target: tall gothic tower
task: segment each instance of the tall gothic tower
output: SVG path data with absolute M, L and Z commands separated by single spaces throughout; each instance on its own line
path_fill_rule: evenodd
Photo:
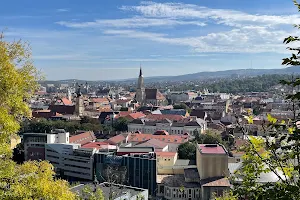
M 81 85 L 80 87 L 77 83 L 76 99 L 75 110 L 75 115 L 79 116 L 83 116 L 84 109 L 83 98 L 81 91 Z
M 144 104 L 145 102 L 145 94 L 144 79 L 142 72 L 142 68 L 140 66 L 140 71 L 137 85 L 136 98 L 137 102 L 141 104 Z

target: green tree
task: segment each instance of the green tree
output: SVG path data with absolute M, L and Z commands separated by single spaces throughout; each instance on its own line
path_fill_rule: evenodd
M 129 121 L 125 118 L 123 117 L 119 117 L 121 118 L 118 118 L 116 122 L 114 122 L 113 126 L 114 130 L 119 131 L 127 131 L 128 129 L 128 125 Z
M 178 147 L 178 155 L 180 159 L 184 159 L 195 160 L 196 158 L 196 143 L 192 142 L 185 142 L 187 143 L 180 144 Z
M 65 121 L 59 120 L 55 121 L 44 119 L 35 119 L 27 121 L 22 122 L 20 131 L 23 133 L 26 132 L 30 132 L 45 133 L 43 132 L 49 133 L 54 129 L 64 129 L 72 134 L 76 132 L 77 130 L 81 130 L 97 132 L 102 131 L 103 129 L 102 125 L 99 123 L 97 123 L 97 119 L 88 118 L 84 118 L 80 121 L 82 122 L 72 121 Z
M 268 115 L 269 124 L 263 126 L 263 130 L 267 137 L 265 138 L 260 138 L 250 137 L 248 144 L 243 147 L 245 154 L 243 157 L 242 167 L 236 171 L 234 176 L 231 179 L 234 187 L 231 192 L 233 197 L 233 195 L 239 199 L 262 199 L 266 200 L 281 199 L 289 199 L 294 200 L 299 199 L 300 181 L 300 130 L 296 123 L 300 120 L 295 117 L 288 121 L 279 121 L 270 115 Z M 292 56 L 288 58 L 284 58 L 282 64 L 292 66 L 299 66 L 300 64 L 299 58 L 300 47 L 288 47 L 288 49 L 292 51 Z M 268 172 L 272 172 L 279 181 L 275 183 L 258 183 L 257 181 L 261 174 Z M 290 94 L 286 96 L 294 105 L 300 102 L 300 93 L 298 92 L 295 94 Z M 287 81 L 281 81 L 281 83 L 292 87 L 298 87 L 300 84 L 300 79 L 298 78 Z M 284 39 L 285 44 L 295 43 L 296 45 L 300 38 L 297 36 L 290 36 Z M 300 11 L 300 5 L 294 0 L 294 4 L 298 7 L 298 11 Z M 242 180 L 242 182 L 238 184 L 237 179 Z M 294 27 L 300 28 L 299 24 Z
M 92 189 L 92 187 L 88 185 L 85 185 L 80 194 L 77 195 L 77 200 L 104 200 L 104 196 L 102 190 L 100 188 Z
M 69 190 L 67 182 L 62 180 L 54 180 L 53 166 L 46 161 L 40 162 L 26 162 L 21 165 L 16 164 L 12 159 L 12 152 L 9 141 L 10 137 L 17 133 L 20 127 L 20 121 L 25 117 L 29 117 L 31 112 L 27 102 L 32 96 L 35 91 L 38 87 L 37 81 L 39 77 L 37 70 L 33 66 L 28 45 L 20 41 L 9 42 L 5 41 L 3 35 L 0 35 L 0 122 L 0 153 L 1 157 L 0 162 L 0 199 L 8 200 L 31 199 L 49 199 L 70 200 L 75 199 L 75 195 Z
M 177 104 L 172 107 L 175 109 L 184 109 L 189 113 L 191 113 L 191 108 L 189 108 L 186 104 L 182 103 L 181 104 Z

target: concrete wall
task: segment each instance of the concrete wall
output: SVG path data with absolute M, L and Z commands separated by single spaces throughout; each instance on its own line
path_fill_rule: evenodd
M 224 176 L 228 176 L 229 172 L 228 171 L 228 156 L 227 154 L 221 155 L 223 154 L 204 154 L 198 153 L 199 150 L 197 150 L 197 158 L 196 157 L 197 163 L 197 168 L 199 172 L 201 179 L 207 179 L 205 178 Z

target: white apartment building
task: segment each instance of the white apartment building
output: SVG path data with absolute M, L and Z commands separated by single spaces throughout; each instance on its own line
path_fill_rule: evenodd
M 58 130 L 55 130 L 50 133 L 24 133 L 22 136 L 22 141 L 24 145 L 24 150 L 25 160 L 44 160 L 45 158 L 45 145 L 46 143 L 50 144 L 57 143 L 69 143 L 69 132 L 67 132 L 61 129 L 56 129 Z
M 143 133 L 152 134 L 159 130 L 165 130 L 170 134 L 183 134 L 188 133 L 192 135 L 195 130 L 196 130 L 200 133 L 202 133 L 207 129 L 207 125 L 205 121 L 201 119 L 197 118 L 196 120 L 185 122 L 173 122 L 167 119 L 164 120 L 159 122 L 155 121 L 145 121 L 141 119 L 137 120 L 133 120 L 132 122 L 128 124 L 128 131 L 131 132 L 136 132 L 138 131 Z
M 93 154 L 98 150 L 92 149 L 80 148 L 81 144 L 46 144 L 45 149 L 45 159 L 51 162 L 55 168 L 56 173 L 65 178 L 72 180 L 82 179 L 87 180 L 93 180 Z

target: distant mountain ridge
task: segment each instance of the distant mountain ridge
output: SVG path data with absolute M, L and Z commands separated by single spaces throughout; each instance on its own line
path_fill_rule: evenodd
M 250 77 L 262 75 L 273 74 L 300 74 L 300 67 L 296 66 L 292 66 L 294 67 L 290 67 L 278 69 L 243 69 L 229 70 L 210 72 L 201 72 L 189 74 L 175 76 L 155 77 L 146 77 L 145 80 L 153 82 L 156 81 L 175 81 L 173 80 L 180 81 L 199 80 L 203 80 L 215 78 L 225 78 Z
M 241 69 L 229 70 L 210 72 L 201 72 L 189 74 L 174 76 L 163 76 L 145 77 L 145 82 L 155 82 L 176 81 L 183 81 L 204 80 L 216 78 L 227 78 L 250 77 L 262 75 L 273 74 L 300 74 L 300 67 L 296 66 L 292 66 L 294 67 L 281 68 L 277 69 Z M 136 78 L 131 78 L 129 79 L 118 80 L 104 81 L 94 81 L 82 80 L 70 79 L 54 81 L 52 82 L 73 83 L 78 82 L 85 83 L 86 81 L 91 82 L 130 82 L 135 81 L 138 79 Z

